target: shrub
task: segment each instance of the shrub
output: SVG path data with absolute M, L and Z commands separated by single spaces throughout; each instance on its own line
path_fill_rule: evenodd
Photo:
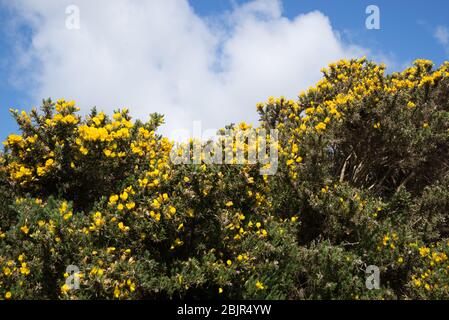
M 385 67 L 363 59 L 340 61 L 323 70 L 323 79 L 315 86 L 300 94 L 298 101 L 272 97 L 256 106 L 262 119 L 256 130 L 278 129 L 279 166 L 275 175 L 261 175 L 260 170 L 267 166 L 246 161 L 242 164 L 210 164 L 202 157 L 194 164 L 174 164 L 169 155 L 199 142 L 191 141 L 186 145 L 178 145 L 156 133 L 164 118 L 153 113 L 147 122 L 133 121 L 126 109 L 116 111 L 111 117 L 94 109 L 85 117 L 81 117 L 74 102 L 44 100 L 40 111 L 34 108 L 30 113 L 12 110 L 21 132 L 8 136 L 0 162 L 0 297 L 7 299 L 178 299 L 186 298 L 229 299 L 439 299 L 447 297 L 448 243 L 449 62 L 436 69 L 430 61 L 420 59 L 401 73 L 385 74 Z M 366 286 L 366 267 L 376 265 L 380 271 L 380 289 L 369 290 Z M 233 153 L 238 146 L 247 151 L 254 147 L 248 139 L 228 146 L 224 153 Z M 226 127 L 232 132 L 250 130 L 250 126 L 244 123 Z M 215 146 L 221 140 L 204 142 L 204 146 Z M 78 271 L 72 274 L 67 266 L 76 266 Z M 80 289 L 69 286 L 79 279 Z

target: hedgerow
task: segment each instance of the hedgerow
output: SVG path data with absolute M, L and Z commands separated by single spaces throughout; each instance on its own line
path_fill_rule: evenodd
M 443 299 L 449 297 L 449 219 L 449 62 L 437 68 L 428 60 L 419 60 L 401 73 L 386 74 L 385 67 L 363 59 L 342 60 L 322 70 L 323 78 L 315 86 L 300 94 L 297 100 L 270 97 L 268 101 L 257 105 L 261 120 L 255 130 L 277 130 L 279 161 L 275 175 L 260 174 L 267 165 L 258 163 L 209 163 L 202 157 L 193 163 L 175 164 L 171 159 L 172 152 L 177 152 L 178 145 L 157 133 L 164 117 L 153 113 L 147 122 L 132 120 L 128 109 L 117 110 L 111 117 L 95 109 L 83 118 L 74 102 L 44 100 L 41 108 L 30 112 L 11 110 L 21 132 L 7 137 L 0 160 L 0 299 L 412 299 Z M 368 266 L 376 266 L 380 273 L 380 287 L 370 290 L 366 285 Z M 229 130 L 248 131 L 252 126 L 243 123 L 227 126 Z M 80 288 L 70 287 L 67 282 L 75 276 Z M 249 140 L 243 142 L 244 151 L 253 148 Z M 69 273 L 67 266 L 76 266 L 78 273 Z M 226 152 L 233 153 L 238 142 L 234 142 Z

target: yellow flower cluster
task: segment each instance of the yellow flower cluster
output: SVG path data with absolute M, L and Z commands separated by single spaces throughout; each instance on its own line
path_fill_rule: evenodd
M 384 236 L 382 240 L 382 245 L 383 247 L 387 247 L 393 250 L 396 248 L 396 244 L 394 243 L 398 240 L 398 236 L 396 232 L 395 234 L 394 232 L 390 234 L 389 233 Z M 379 247 L 378 247 L 379 249 L 381 248 Z
M 283 97 L 278 98 L 270 97 L 266 103 L 257 103 L 257 110 L 263 114 L 273 112 L 280 115 L 280 120 L 276 124 L 277 129 L 283 129 L 288 140 L 282 147 L 281 153 L 286 157 L 285 161 L 292 178 L 296 179 L 304 157 L 300 147 L 307 138 L 322 134 L 331 126 L 342 120 L 349 108 L 355 108 L 368 100 L 379 103 L 379 96 L 384 93 L 395 93 L 402 89 L 413 91 L 417 88 L 427 85 L 432 86 L 442 79 L 449 77 L 449 63 L 443 64 L 438 70 L 432 71 L 433 63 L 427 60 L 416 60 L 413 67 L 407 69 L 401 73 L 394 73 L 389 77 L 385 77 L 385 65 L 376 65 L 363 58 L 358 60 L 340 60 L 339 62 L 330 64 L 329 68 L 321 69 L 325 77 L 318 82 L 316 86 L 310 88 L 305 92 L 300 92 L 298 101 L 288 100 Z M 405 103 L 407 109 L 412 110 L 416 108 L 416 101 L 409 101 Z M 373 119 L 373 129 L 381 129 L 381 123 Z M 429 125 L 425 123 L 421 126 L 426 129 Z
M 322 206 L 342 213 L 338 218 L 354 224 L 381 224 L 384 216 L 379 200 L 372 201 L 357 189 L 343 189 L 343 185 L 327 177 L 305 187 L 311 196 L 301 204 L 283 205 L 290 195 L 282 195 L 281 202 L 273 196 L 277 183 L 292 183 L 285 190 L 297 190 L 305 167 L 312 161 L 310 147 L 333 145 L 332 128 L 338 128 L 362 106 L 378 107 L 380 95 L 435 85 L 448 74 L 449 63 L 433 72 L 431 62 L 420 60 L 404 72 L 385 77 L 385 68 L 361 59 L 340 61 L 323 70 L 324 78 L 305 92 L 300 93 L 297 101 L 271 97 L 256 107 L 262 114 L 262 126 L 256 129 L 258 140 L 254 142 L 236 139 L 236 134 L 253 130 L 252 126 L 245 123 L 229 126 L 230 136 L 206 143 L 190 140 L 188 154 L 197 166 L 183 165 L 176 167 L 169 161 L 174 143 L 157 135 L 154 123 L 132 122 L 127 109 L 115 112 L 111 117 L 95 111 L 85 118 L 77 117 L 75 103 L 58 100 L 54 111 L 46 108 L 43 116 L 38 116 L 36 112 L 15 114 L 34 129 L 32 134 L 10 135 L 4 143 L 6 150 L 1 167 L 15 187 L 20 186 L 25 191 L 46 190 L 45 185 L 58 186 L 65 199 L 72 199 L 73 203 L 63 200 L 47 211 L 53 198 L 36 199 L 33 208 L 39 211 L 38 218 L 27 216 L 9 233 L 0 232 L 0 241 L 12 234 L 27 242 L 45 241 L 47 254 L 56 259 L 66 250 L 62 245 L 71 245 L 84 269 L 77 276 L 86 290 L 103 290 L 102 295 L 120 299 L 131 298 L 143 289 L 133 273 L 147 263 L 166 272 L 166 281 L 176 279 L 176 287 L 169 290 L 188 290 L 190 284 L 199 285 L 201 280 L 188 278 L 182 271 L 195 269 L 198 262 L 211 274 L 220 274 L 215 290 L 220 294 L 228 292 L 233 276 L 239 278 L 261 296 L 270 290 L 271 282 L 259 273 L 258 265 L 263 259 L 257 250 L 270 250 L 294 233 L 290 231 L 307 224 L 308 206 Z M 418 268 L 409 282 L 415 287 L 433 291 L 443 282 L 436 278 L 449 272 L 447 250 L 422 245 L 415 254 L 426 267 Z M 270 141 L 269 135 L 262 137 L 258 134 L 268 127 L 277 129 L 282 136 L 276 147 L 281 156 L 281 173 L 270 181 L 267 175 L 259 176 L 259 165 L 246 158 L 237 166 L 236 154 L 257 151 L 264 140 Z M 380 231 L 374 242 L 378 256 L 393 258 L 388 266 L 404 267 L 412 254 L 400 252 L 402 230 L 375 229 Z M 2 298 L 13 299 L 15 292 L 6 277 L 28 277 L 33 261 L 25 262 L 22 254 L 18 262 L 0 257 Z M 208 146 L 225 145 L 224 153 L 219 155 L 221 161 L 231 157 L 232 162 L 217 166 L 208 164 L 206 151 L 193 154 L 196 143 Z M 420 99 L 407 94 L 400 101 L 401 114 L 410 115 L 421 110 Z M 368 122 L 369 133 L 375 136 L 388 130 L 390 123 L 371 113 Z M 78 298 L 77 294 L 63 282 L 69 275 L 62 273 L 56 288 L 63 298 Z M 435 123 L 423 116 L 418 125 L 419 132 L 428 133 Z M 173 274 L 156 260 L 162 256 L 177 264 Z M 89 194 L 81 192 L 90 183 L 94 184 Z M 194 260 L 187 256 L 192 248 L 197 251 Z M 355 236 L 349 226 L 345 239 Z M 182 154 L 184 146 L 180 144 L 175 151 Z M 280 205 L 288 208 L 277 216 Z M 27 200 L 18 199 L 17 203 L 27 205 Z M 251 243 L 257 243 L 257 249 L 251 250 Z M 307 208 L 298 215 L 301 206 Z M 126 174 L 114 176 L 122 170 Z
M 23 253 L 18 256 L 16 260 L 2 260 L 0 256 L 0 288 L 4 287 L 6 290 L 3 297 L 0 296 L 0 301 L 2 298 L 7 300 L 15 298 L 11 289 L 8 287 L 12 285 L 11 280 L 15 278 L 21 279 L 21 283 L 25 282 L 26 277 L 30 275 L 31 271 L 26 261 L 26 257 Z
M 55 127 L 60 124 L 67 125 L 74 125 L 78 124 L 80 120 L 79 117 L 75 116 L 73 113 L 79 111 L 79 108 L 75 106 L 75 102 L 73 101 L 66 102 L 64 99 L 61 99 L 56 102 L 55 109 L 58 112 L 50 119 L 46 119 L 45 124 L 49 127 Z
M 45 126 L 34 130 L 46 130 L 40 134 L 48 134 L 51 141 L 39 139 L 37 134 L 29 135 L 10 135 L 3 144 L 15 156 L 13 161 L 8 164 L 5 169 L 11 179 L 23 186 L 28 186 L 43 181 L 54 173 L 67 168 L 61 166 L 61 162 L 65 161 L 66 143 L 73 141 L 79 153 L 71 158 L 70 169 L 75 170 L 84 164 L 83 157 L 88 155 L 92 157 L 123 158 L 136 155 L 144 161 L 149 161 L 154 166 L 155 159 L 161 157 L 167 161 L 172 145 L 166 138 L 160 140 L 155 135 L 154 131 L 141 126 L 136 129 L 128 114 L 129 110 L 125 109 L 113 115 L 113 121 L 110 121 L 104 113 L 89 116 L 81 125 L 81 119 L 75 113 L 79 110 L 73 101 L 67 102 L 62 98 L 54 105 L 57 113 L 46 119 Z M 65 135 L 61 136 L 55 128 L 62 124 L 67 127 Z M 42 121 L 42 117 L 37 116 L 37 111 L 32 111 L 37 121 Z M 27 113 L 23 111 L 21 117 L 30 117 Z M 160 147 L 162 154 L 157 156 L 157 151 Z
M 410 282 L 415 289 L 419 291 L 421 289 L 432 296 L 439 298 L 447 297 L 449 293 L 448 278 L 449 280 L 449 266 L 448 253 L 449 243 L 441 243 L 433 244 L 430 247 L 426 246 L 415 246 L 419 254 L 420 259 L 420 267 L 415 269 L 415 273 L 412 274 Z

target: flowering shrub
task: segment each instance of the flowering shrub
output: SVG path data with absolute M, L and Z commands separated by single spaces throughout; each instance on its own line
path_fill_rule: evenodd
M 251 162 L 210 164 L 202 158 L 192 163 L 176 164 L 170 159 L 176 144 L 156 133 L 163 120 L 162 115 L 152 114 L 147 122 L 133 121 L 126 109 L 116 111 L 111 117 L 94 109 L 87 117 L 81 117 L 74 102 L 45 100 L 40 110 L 33 109 L 30 113 L 11 110 L 21 130 L 6 139 L 0 161 L 0 299 L 169 299 L 186 298 L 233 299 L 440 299 L 448 296 L 449 174 L 449 62 L 436 69 L 430 61 L 418 60 L 402 73 L 385 74 L 385 67 L 361 59 L 339 61 L 323 71 L 324 78 L 294 100 L 270 98 L 257 106 L 261 119 L 257 130 L 278 130 L 279 167 L 274 175 L 261 174 L 264 165 Z M 367 289 L 365 269 L 372 264 L 380 270 L 380 288 Z M 246 130 L 251 127 L 243 123 L 227 129 Z M 244 151 L 255 147 L 245 140 Z M 68 266 L 76 266 L 78 272 L 70 273 Z M 79 288 L 69 285 L 79 282 Z

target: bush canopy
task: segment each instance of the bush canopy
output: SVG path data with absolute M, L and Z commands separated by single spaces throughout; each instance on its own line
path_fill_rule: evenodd
M 385 67 L 363 59 L 339 61 L 322 70 L 323 77 L 315 86 L 300 94 L 297 100 L 270 97 L 267 102 L 256 105 L 261 119 L 255 128 L 244 123 L 227 126 L 227 131 L 277 132 L 277 167 L 274 174 L 260 174 L 269 165 L 247 160 L 242 163 L 206 161 L 203 153 L 192 163 L 173 164 L 171 155 L 196 145 L 193 140 L 181 146 L 156 133 L 164 117 L 153 113 L 148 121 L 132 120 L 127 109 L 117 110 L 111 116 L 93 109 L 89 115 L 81 117 L 74 102 L 44 100 L 40 110 L 11 111 L 20 128 L 20 133 L 9 135 L 0 154 L 0 299 L 417 299 L 443 299 L 449 296 L 449 62 L 436 68 L 431 61 L 419 60 L 402 72 L 386 74 Z M 261 141 L 232 140 L 224 154 L 240 149 L 247 153 Z M 369 265 L 379 271 L 379 286 L 369 287 Z M 221 141 L 204 141 L 202 147 L 221 145 Z M 214 152 L 217 161 L 225 156 Z

